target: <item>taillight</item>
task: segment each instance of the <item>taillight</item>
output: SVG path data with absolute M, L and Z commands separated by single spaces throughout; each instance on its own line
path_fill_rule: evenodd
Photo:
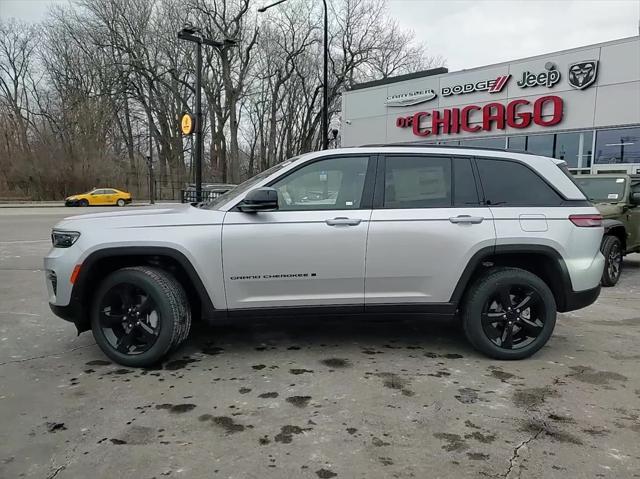
M 569 220 L 574 224 L 579 227 L 601 227 L 603 223 L 603 217 L 598 214 L 577 214 L 575 215 L 570 215 Z

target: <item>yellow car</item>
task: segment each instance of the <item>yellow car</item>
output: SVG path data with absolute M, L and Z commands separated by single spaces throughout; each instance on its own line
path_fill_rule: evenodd
M 95 206 L 99 205 L 104 206 L 118 206 L 122 207 L 132 202 L 132 198 L 130 193 L 112 188 L 98 188 L 86 193 L 70 196 L 65 199 L 65 206 Z

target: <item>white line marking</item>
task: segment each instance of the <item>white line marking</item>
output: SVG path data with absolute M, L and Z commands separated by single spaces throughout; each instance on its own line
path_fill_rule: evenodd
M 5 314 L 22 315 L 38 317 L 42 315 L 37 314 L 24 312 L 6 311 L 0 311 L 0 314 Z

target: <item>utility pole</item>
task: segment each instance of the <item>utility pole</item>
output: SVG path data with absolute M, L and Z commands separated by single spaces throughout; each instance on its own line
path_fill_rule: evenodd
M 154 183 L 153 160 L 153 120 L 151 108 L 152 106 L 152 82 L 153 81 L 149 80 L 149 96 L 148 119 L 148 148 L 149 154 L 147 157 L 147 161 L 149 181 L 149 201 L 151 205 L 155 204 Z
M 196 69 L 195 92 L 195 156 L 194 160 L 195 166 L 195 176 L 196 202 L 202 202 L 202 156 L 203 152 L 202 123 L 201 89 L 202 71 L 202 44 L 210 45 L 219 50 L 225 47 L 234 46 L 237 42 L 234 40 L 226 39 L 222 42 L 215 41 L 202 36 L 201 29 L 190 25 L 186 25 L 183 29 L 178 32 L 178 39 L 196 43 Z

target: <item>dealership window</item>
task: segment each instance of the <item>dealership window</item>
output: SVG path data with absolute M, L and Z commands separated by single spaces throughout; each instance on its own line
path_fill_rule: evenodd
M 508 149 L 515 151 L 526 151 L 526 144 L 527 136 L 513 136 L 508 138 Z
M 466 139 L 460 141 L 461 146 L 473 147 L 486 148 L 492 148 L 505 149 L 505 137 L 499 137 L 497 138 L 488 138 Z
M 599 130 L 596 135 L 595 159 L 595 163 L 600 164 L 633 163 L 640 163 L 640 127 L 626 128 L 606 130 Z
M 584 132 L 580 132 L 560 133 L 556 135 L 556 141 L 554 157 L 566 161 L 569 168 L 573 169 L 584 168 L 589 168 L 591 161 L 591 153 L 593 134 L 592 130 Z
M 385 167 L 385 181 L 384 208 L 418 208 L 451 207 L 451 159 L 421 156 L 399 156 L 397 157 L 387 157 Z
M 554 149 L 554 134 L 547 134 L 545 135 L 532 135 L 528 137 L 527 142 L 527 146 L 526 151 L 534 154 L 544 156 L 553 157 Z
M 562 198 L 533 171 L 523 164 L 513 161 L 483 159 L 477 162 L 484 193 L 488 204 L 495 206 L 552 206 L 561 204 Z

